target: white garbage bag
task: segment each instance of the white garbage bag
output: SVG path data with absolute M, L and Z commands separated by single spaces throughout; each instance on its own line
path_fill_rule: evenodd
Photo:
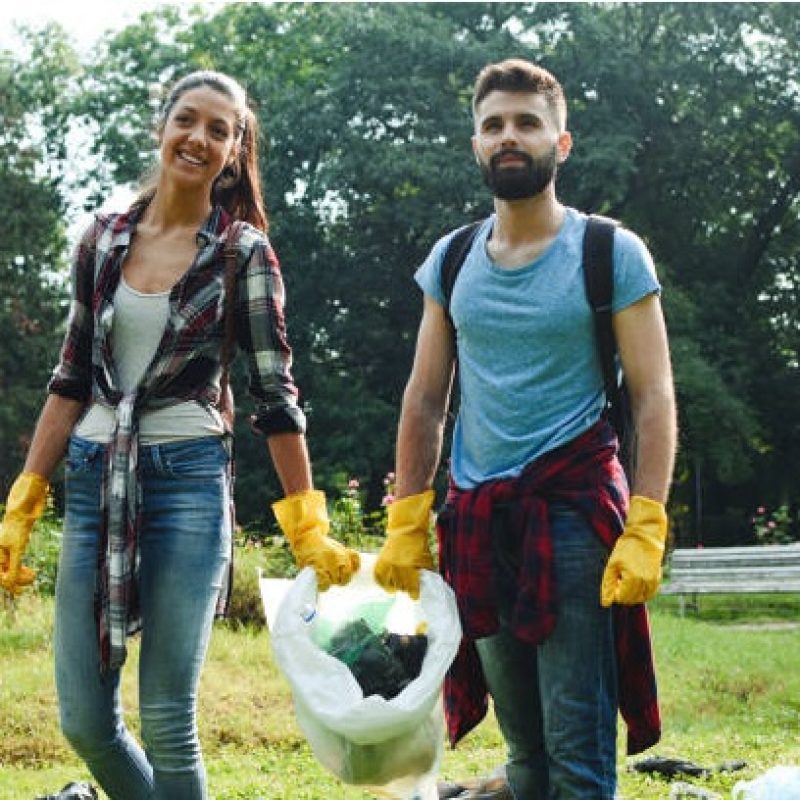
M 776 766 L 751 781 L 738 781 L 732 789 L 732 800 L 800 800 L 800 767 L 794 766 Z
M 390 596 L 373 582 L 374 554 L 361 554 L 361 569 L 346 587 L 333 587 L 318 595 L 315 572 L 310 567 L 303 570 L 284 593 L 271 627 L 272 649 L 278 666 L 290 684 L 298 722 L 319 762 L 346 783 L 363 786 L 377 795 L 395 800 L 436 800 L 436 778 L 444 748 L 445 728 L 441 692 L 444 676 L 456 654 L 462 634 L 454 594 L 438 574 L 422 571 L 420 600 L 414 603 L 405 592 Z M 428 644 L 420 675 L 390 700 L 378 695 L 365 696 L 348 666 L 324 651 L 322 645 L 333 629 L 363 614 L 365 609 L 382 617 L 382 624 L 391 633 L 412 634 L 420 623 L 425 623 Z M 274 607 L 274 593 L 268 589 L 262 592 L 266 606 L 268 595 Z

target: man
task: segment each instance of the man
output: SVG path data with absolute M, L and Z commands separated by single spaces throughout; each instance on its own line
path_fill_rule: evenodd
M 628 752 L 638 752 L 658 740 L 659 723 L 645 606 L 658 587 L 667 528 L 665 509 L 676 441 L 675 405 L 668 346 L 653 263 L 643 243 L 628 230 L 615 230 L 613 254 L 613 327 L 630 397 L 637 436 L 630 502 L 613 431 L 605 419 L 603 378 L 582 271 L 582 243 L 587 217 L 557 201 L 556 170 L 569 156 L 572 140 L 567 128 L 564 90 L 550 73 L 524 60 L 511 60 L 486 66 L 477 77 L 473 100 L 473 152 L 494 199 L 494 213 L 481 225 L 453 288 L 448 319 L 440 269 L 450 236 L 438 242 L 415 276 L 425 295 L 414 363 L 404 396 L 397 442 L 397 500 L 389 509 L 388 537 L 374 569 L 378 581 L 389 590 L 419 591 L 419 569 L 433 567 L 427 536 L 434 475 L 441 454 L 444 420 L 458 354 L 460 405 L 453 436 L 449 497 L 438 519 L 440 569 L 457 594 L 465 637 L 444 689 L 451 742 L 456 743 L 486 712 L 485 688 L 489 691 L 508 750 L 506 796 L 522 799 L 612 800 L 616 787 L 616 717 L 619 708 L 628 723 Z

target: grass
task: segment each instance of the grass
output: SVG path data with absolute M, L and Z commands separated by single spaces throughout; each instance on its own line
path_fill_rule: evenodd
M 736 773 L 714 772 L 708 779 L 688 779 L 728 797 L 736 780 L 751 778 L 778 764 L 800 764 L 800 635 L 785 623 L 798 621 L 798 596 L 792 595 L 702 597 L 699 614 L 678 617 L 676 597 L 659 598 L 651 608 L 664 723 L 664 739 L 654 750 L 633 759 L 625 759 L 620 734 L 620 790 L 626 800 L 656 800 L 669 797 L 669 782 L 629 771 L 628 763 L 652 754 L 684 758 L 712 768 L 727 760 L 744 760 L 748 767 Z M 222 624 L 215 631 L 201 688 L 200 727 L 213 797 L 217 800 L 337 799 L 358 800 L 369 796 L 334 779 L 316 762 L 294 720 L 287 684 L 272 663 L 268 632 L 251 626 L 234 629 Z M 26 595 L 14 611 L 0 609 L 0 798 L 20 800 L 53 791 L 68 781 L 90 777 L 62 740 L 58 728 L 52 672 L 51 635 L 52 599 Z M 445 751 L 442 777 L 457 778 L 486 773 L 503 760 L 503 743 L 492 717 L 453 751 Z M 122 687 L 126 709 L 136 709 L 135 677 L 138 648 L 135 639 Z M 134 713 L 129 722 L 137 730 Z

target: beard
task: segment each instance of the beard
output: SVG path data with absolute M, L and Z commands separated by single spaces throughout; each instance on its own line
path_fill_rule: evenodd
M 557 150 L 555 145 L 550 152 L 540 157 L 535 158 L 524 152 L 513 150 L 502 151 L 492 156 L 488 164 L 480 163 L 481 172 L 485 183 L 495 197 L 504 200 L 516 200 L 534 197 L 541 193 L 555 177 L 557 169 Z M 498 164 L 500 159 L 512 154 L 525 162 L 525 167 L 503 167 Z

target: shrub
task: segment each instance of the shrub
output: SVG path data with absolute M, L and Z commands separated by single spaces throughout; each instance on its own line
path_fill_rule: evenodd
M 258 580 L 259 568 L 265 577 L 294 578 L 298 571 L 287 542 L 277 527 L 263 531 L 239 528 L 236 532 L 234 550 L 234 579 L 227 621 L 233 626 L 251 625 L 261 629 L 265 622 Z M 386 514 L 385 505 L 392 500 L 393 474 L 389 473 L 384 480 L 386 491 L 383 507 L 376 511 L 365 511 L 359 481 L 354 478 L 349 479 L 329 508 L 330 537 L 364 553 L 378 550 L 383 540 Z
M 38 594 L 51 596 L 55 594 L 55 590 L 59 556 L 61 545 L 63 526 L 63 520 L 57 516 L 51 496 L 42 516 L 35 525 L 24 561 L 30 567 L 35 570 L 36 574 L 34 589 Z
M 267 577 L 278 577 L 293 578 L 298 572 L 287 543 L 282 535 L 260 535 L 255 531 L 249 531 L 239 528 L 235 534 L 234 549 L 234 570 L 233 585 L 227 617 L 228 623 L 235 628 L 242 626 L 264 627 L 266 622 L 263 609 L 258 581 L 259 570 Z
M 759 544 L 788 544 L 797 540 L 794 521 L 787 505 L 780 505 L 771 512 L 761 505 L 757 510 L 751 520 L 756 538 Z

